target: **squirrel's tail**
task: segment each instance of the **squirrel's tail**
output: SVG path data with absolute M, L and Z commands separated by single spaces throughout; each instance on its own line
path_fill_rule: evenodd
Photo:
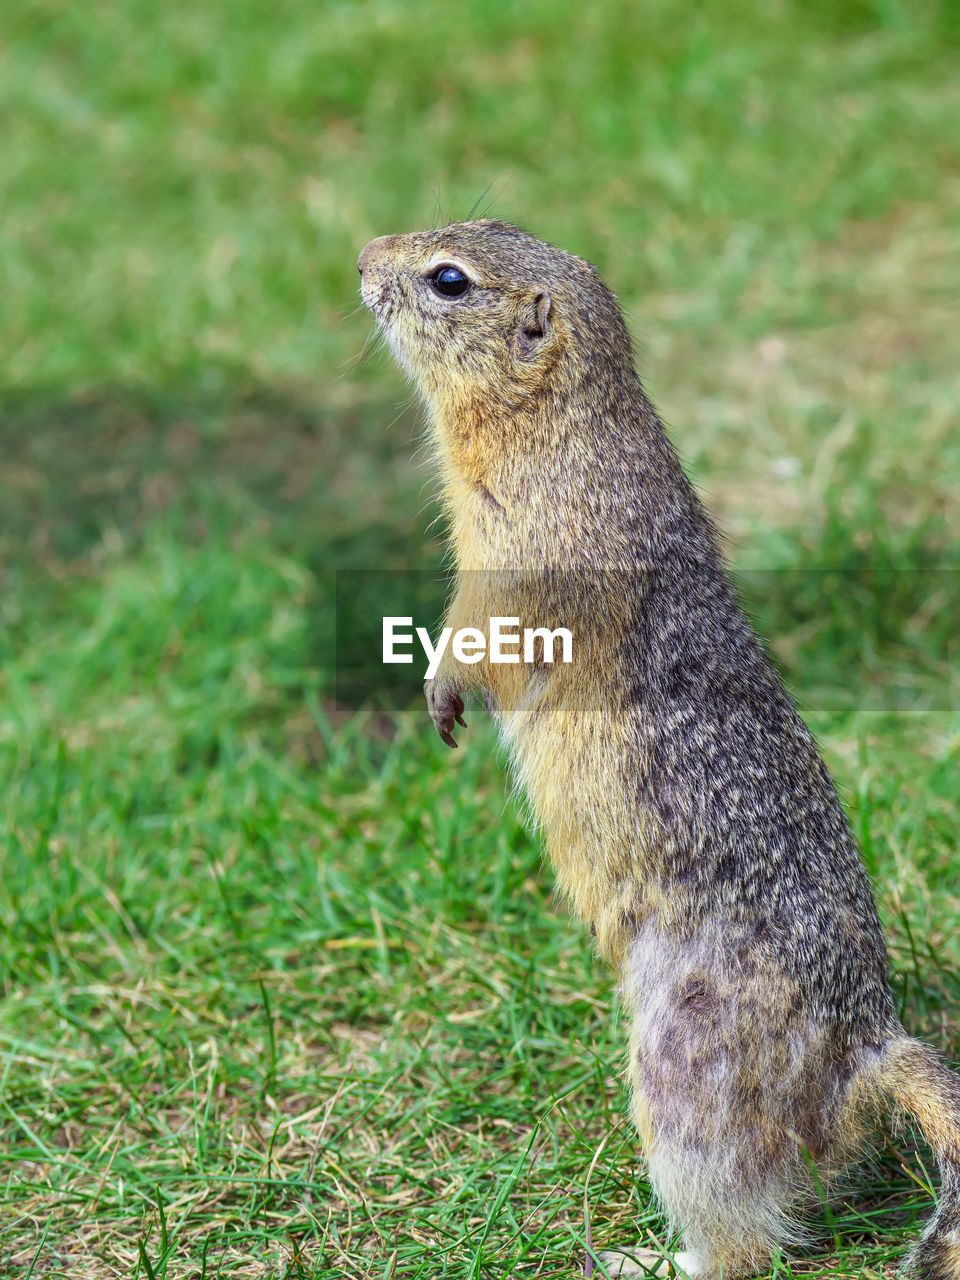
M 941 1175 L 941 1187 L 937 1209 L 907 1261 L 908 1274 L 916 1280 L 960 1280 L 960 1077 L 946 1067 L 934 1051 L 920 1042 L 904 1036 L 891 1043 L 884 1057 L 881 1073 L 882 1088 L 918 1123 L 935 1154 Z

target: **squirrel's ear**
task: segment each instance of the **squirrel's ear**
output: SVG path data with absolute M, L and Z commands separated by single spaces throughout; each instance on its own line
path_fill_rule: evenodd
M 544 340 L 550 334 L 552 309 L 552 299 L 546 291 L 539 293 L 529 300 L 522 309 L 516 340 L 518 354 L 523 357 L 530 357 L 536 354 Z

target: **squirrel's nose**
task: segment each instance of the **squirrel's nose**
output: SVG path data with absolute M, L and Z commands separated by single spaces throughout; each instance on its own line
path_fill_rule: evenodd
M 359 255 L 357 263 L 358 269 L 361 275 L 379 255 L 390 248 L 399 237 L 395 235 L 385 235 L 374 239 L 367 244 Z

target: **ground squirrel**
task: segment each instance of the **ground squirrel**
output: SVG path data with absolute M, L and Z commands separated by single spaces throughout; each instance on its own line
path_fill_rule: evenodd
M 929 1048 L 905 1035 L 889 992 L 885 951 L 870 885 L 827 768 L 740 606 L 727 575 L 716 536 L 638 379 L 618 302 L 590 264 L 503 222 L 483 220 L 373 240 L 359 256 L 363 298 L 427 402 L 459 573 L 447 625 L 488 631 L 490 615 L 544 612 L 570 626 L 582 658 L 570 668 L 535 663 L 462 665 L 448 650 L 426 692 L 435 727 L 451 746 L 469 688 L 482 687 L 543 832 L 559 884 L 617 971 L 631 1027 L 628 1069 L 632 1106 L 655 1191 L 682 1246 L 677 1262 L 689 1276 L 732 1280 L 764 1270 L 777 1248 L 798 1236 L 797 1213 L 813 1188 L 812 1165 L 828 1176 L 851 1158 L 870 1113 L 891 1098 L 918 1121 L 935 1151 L 942 1175 L 939 1207 L 911 1256 L 912 1274 L 925 1280 L 960 1280 L 960 1081 Z M 661 1261 L 647 1249 L 600 1254 L 610 1275 L 641 1276 Z

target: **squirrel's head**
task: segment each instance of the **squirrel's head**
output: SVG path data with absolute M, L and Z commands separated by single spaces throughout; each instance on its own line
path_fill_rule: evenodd
M 615 299 L 588 263 L 506 223 L 480 219 L 416 233 L 383 236 L 368 243 L 358 259 L 363 300 L 374 313 L 396 355 L 437 409 L 483 404 L 522 410 L 549 394 L 551 386 L 566 395 L 576 395 L 582 380 L 591 376 L 614 381 L 614 375 L 632 368 L 629 339 Z

